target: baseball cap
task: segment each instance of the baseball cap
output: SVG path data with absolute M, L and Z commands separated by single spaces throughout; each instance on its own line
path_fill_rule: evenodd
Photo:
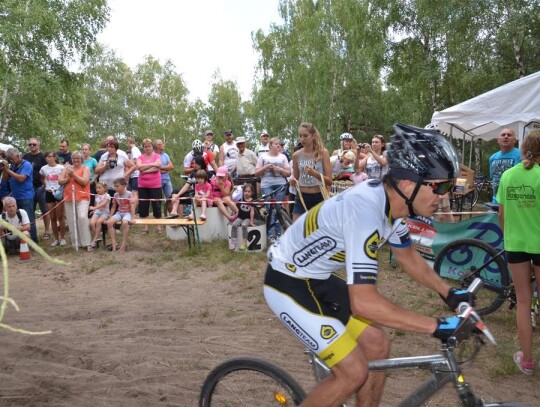
M 227 130 L 223 133 L 226 135 L 232 135 L 232 130 L 228 129 L 230 130 Z
M 262 131 L 260 136 L 265 136 L 263 135 L 269 136 L 268 132 L 266 131 Z
M 237 137 L 236 140 L 236 144 L 245 143 L 246 141 L 245 137 Z
M 205 136 L 210 134 L 213 135 L 213 131 L 211 130 L 206 130 L 204 134 Z
M 219 167 L 216 173 L 216 176 L 221 177 L 223 177 L 227 176 L 228 172 L 227 167 L 225 166 L 221 166 L 223 167 Z

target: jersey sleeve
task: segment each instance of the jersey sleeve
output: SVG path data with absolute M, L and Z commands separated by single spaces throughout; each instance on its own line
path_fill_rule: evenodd
M 191 167 L 191 163 L 193 158 L 193 156 L 191 152 L 188 152 L 184 158 L 183 164 L 184 168 L 189 168 Z M 162 164 L 164 165 L 163 162 Z
M 390 235 L 388 239 L 389 245 L 396 248 L 404 248 L 409 246 L 412 244 L 412 240 L 410 236 L 407 224 L 405 219 L 401 219 L 396 221 L 392 227 L 393 228 Z

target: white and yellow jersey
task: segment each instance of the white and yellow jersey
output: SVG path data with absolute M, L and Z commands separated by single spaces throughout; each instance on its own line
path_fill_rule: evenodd
M 392 219 L 388 200 L 381 181 L 368 181 L 357 185 L 330 199 L 319 204 L 303 215 L 286 231 L 277 244 L 273 245 L 268 252 L 268 258 L 273 269 L 296 278 L 327 279 L 334 272 L 345 268 L 347 273 L 347 284 L 376 284 L 378 268 L 378 250 L 387 240 L 392 247 L 406 247 L 412 244 L 404 218 Z

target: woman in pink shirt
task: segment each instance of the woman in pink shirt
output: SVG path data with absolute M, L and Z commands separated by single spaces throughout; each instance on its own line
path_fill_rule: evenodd
M 161 176 L 160 169 L 162 164 L 160 155 L 154 152 L 152 140 L 147 138 L 143 140 L 143 154 L 136 159 L 136 164 L 139 171 L 138 187 L 139 193 L 139 214 L 140 218 L 145 218 L 149 216 L 149 212 L 150 202 L 152 205 L 152 210 L 154 218 L 161 219 L 161 200 L 162 196 L 161 181 Z M 149 232 L 149 228 L 146 224 L 143 233 L 145 234 Z M 162 230 L 158 225 L 157 231 L 161 234 Z

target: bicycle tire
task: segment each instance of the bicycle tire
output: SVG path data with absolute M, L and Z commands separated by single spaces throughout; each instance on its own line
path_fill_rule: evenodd
M 506 298 L 506 290 L 510 280 L 508 268 L 502 255 L 497 256 L 498 252 L 491 246 L 480 240 L 471 238 L 456 240 L 443 247 L 435 259 L 434 270 L 452 286 L 459 288 L 467 288 L 476 276 L 481 278 L 485 285 L 476 295 L 476 311 L 481 315 L 487 315 L 497 310 L 502 304 Z
M 255 406 L 259 407 L 274 406 L 297 406 L 302 402 L 306 394 L 302 388 L 287 372 L 267 361 L 258 358 L 244 357 L 228 360 L 215 367 L 206 378 L 201 389 L 199 407 L 239 406 L 246 407 Z M 241 380 L 241 375 L 247 372 L 247 380 Z
M 518 402 L 503 402 L 497 403 L 499 402 L 493 402 L 495 403 L 491 403 L 483 404 L 483 407 L 535 407 L 529 404 L 525 404 Z
M 292 225 L 292 220 L 289 215 L 284 209 L 283 207 L 280 207 L 276 209 L 276 213 L 278 220 L 282 227 L 284 231 Z

